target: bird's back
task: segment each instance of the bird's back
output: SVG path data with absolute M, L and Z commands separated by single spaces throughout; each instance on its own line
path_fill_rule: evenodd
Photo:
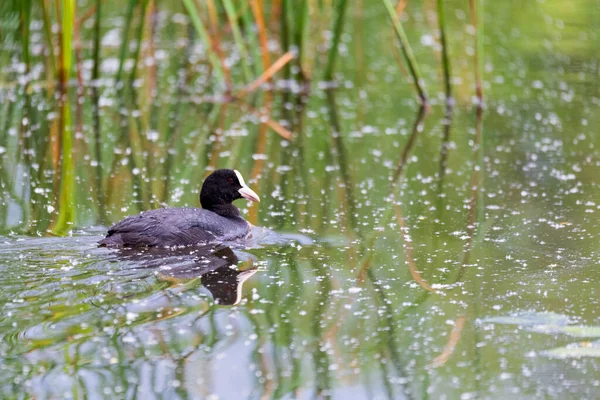
M 208 210 L 197 208 L 162 208 L 144 212 L 138 215 L 129 217 L 110 227 L 106 238 L 100 241 L 100 245 L 111 247 L 120 246 L 134 247 L 139 246 L 162 246 L 191 245 L 221 241 L 227 241 L 241 238 L 248 234 L 249 228 L 248 224 L 242 217 L 224 217 Z

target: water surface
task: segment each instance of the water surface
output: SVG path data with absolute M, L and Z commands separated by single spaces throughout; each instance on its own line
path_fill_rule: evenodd
M 47 237 L 55 214 L 56 173 L 43 139 L 56 130 L 57 105 L 43 78 L 44 62 L 35 56 L 33 73 L 25 79 L 18 63 L 1 66 L 0 115 L 0 224 L 3 233 L 0 246 L 0 390 L 3 397 L 74 398 L 256 398 L 417 399 L 594 398 L 600 389 L 599 255 L 600 159 L 597 148 L 600 123 L 599 53 L 600 5 L 592 0 L 485 3 L 485 110 L 479 114 L 473 103 L 473 39 L 464 2 L 448 1 L 455 106 L 449 115 L 444 106 L 435 32 L 435 16 L 432 2 L 416 2 L 405 25 L 427 80 L 432 106 L 420 111 L 412 88 L 396 64 L 384 9 L 374 2 L 350 17 L 340 59 L 337 90 L 325 91 L 320 80 L 320 54 L 309 55 L 313 80 L 308 94 L 299 85 L 281 82 L 274 92 L 272 114 L 295 134 L 288 142 L 271 131 L 261 132 L 257 116 L 237 104 L 214 104 L 202 96 L 220 94 L 203 80 L 202 50 L 188 43 L 187 21 L 174 11 L 160 14 L 156 77 L 144 66 L 133 90 L 122 94 L 112 84 L 121 12 L 109 7 L 103 42 L 104 61 L 100 83 L 100 146 L 102 185 L 96 185 L 95 126 L 90 99 L 86 95 L 76 149 L 75 226 L 68 237 Z M 219 167 L 237 167 L 263 200 L 257 208 L 238 204 L 249 221 L 293 238 L 284 242 L 263 236 L 247 248 L 221 249 L 218 256 L 123 254 L 95 246 L 109 224 L 141 210 L 161 206 L 196 206 L 198 188 L 207 171 Z M 89 84 L 89 43 L 84 48 L 84 83 Z M 85 25 L 81 35 L 89 37 L 92 27 Z M 222 262 L 227 269 L 209 269 Z

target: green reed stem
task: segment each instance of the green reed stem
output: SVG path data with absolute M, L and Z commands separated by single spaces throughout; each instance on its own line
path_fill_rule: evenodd
M 67 76 L 69 76 L 71 71 L 73 55 L 73 38 L 75 14 L 75 0 L 62 0 L 62 7 L 63 11 L 62 16 L 62 45 L 64 50 L 63 55 L 63 63 Z
M 251 6 L 247 6 L 244 13 L 242 15 L 243 23 L 246 28 L 245 35 L 249 45 L 250 51 L 252 55 L 250 60 L 254 63 L 254 75 L 257 76 L 270 66 L 267 65 L 263 65 L 262 60 L 260 44 L 256 34 L 253 29 L 247 29 L 255 24 L 253 17 L 252 10 Z
M 481 242 L 484 237 L 484 232 L 483 225 L 485 221 L 485 197 L 483 192 L 484 182 L 485 161 L 484 144 L 483 119 L 483 103 L 480 103 L 476 111 L 476 134 L 478 137 L 477 143 L 478 148 L 477 157 L 477 163 L 479 167 L 477 187 L 478 187 L 477 198 L 477 214 L 478 238 Z
M 41 1 L 42 17 L 44 22 L 43 27 L 47 42 L 49 53 L 49 58 L 50 64 L 53 69 L 52 71 L 56 71 L 56 57 L 54 51 L 54 47 L 52 39 L 51 25 L 49 13 L 45 1 Z
M 347 0 L 338 0 L 336 4 L 335 13 L 335 19 L 333 31 L 334 32 L 332 41 L 332 45 L 329 51 L 327 64 L 325 70 L 324 79 L 327 81 L 331 81 L 333 78 L 333 74 L 336 60 L 338 52 L 338 48 L 344 23 L 347 6 Z
M 20 15 L 20 24 L 22 51 L 23 60 L 25 65 L 25 73 L 29 74 L 31 67 L 31 58 L 29 45 L 30 37 L 31 10 L 32 8 L 31 0 L 25 0 L 19 5 L 21 6 Z M 20 125 L 19 138 L 18 142 L 19 144 L 16 161 L 19 162 L 22 155 L 26 160 L 30 160 L 29 152 L 24 150 L 29 150 L 31 146 L 31 135 L 27 132 L 29 128 L 28 128 L 27 124 L 21 123 Z M 22 112 L 23 117 L 31 120 L 32 115 L 31 98 L 28 92 L 29 82 L 26 82 L 24 90 L 25 94 L 24 105 Z
M 75 176 L 74 172 L 75 168 L 73 160 L 73 131 L 70 104 L 68 97 L 67 83 L 72 69 L 73 38 L 73 34 L 75 14 L 75 0 L 62 0 L 62 38 L 61 42 L 62 68 L 61 80 L 62 96 L 60 100 L 61 106 L 62 153 L 60 189 L 59 208 L 58 216 L 52 232 L 57 235 L 63 235 L 67 233 L 71 227 L 74 221 L 75 208 Z
M 102 0 L 96 0 L 96 10 L 94 30 L 93 53 L 92 86 L 92 123 L 94 132 L 95 152 L 96 165 L 95 170 L 96 195 L 99 217 L 99 222 L 103 223 L 105 220 L 104 210 L 106 206 L 103 186 L 102 181 L 102 152 L 101 125 L 99 107 L 99 90 L 98 86 L 100 76 L 99 72 L 100 62 L 100 44 L 102 9 Z
M 282 49 L 285 53 L 290 50 L 290 39 L 291 25 L 288 17 L 290 10 L 289 0 L 282 0 L 281 10 L 280 17 L 280 37 Z M 284 79 L 289 79 L 291 74 L 290 64 L 289 63 L 284 66 L 283 71 Z
M 472 24 L 475 30 L 475 69 L 476 91 L 476 95 L 479 103 L 483 105 L 483 65 L 484 51 L 483 34 L 484 30 L 483 11 L 483 4 L 484 0 L 469 0 Z
M 446 34 L 446 21 L 444 8 L 443 4 L 443 0 L 437 0 L 438 20 L 441 44 L 442 48 L 442 64 L 444 76 L 445 93 L 447 101 L 451 101 L 452 97 L 451 88 L 451 75 L 450 62 L 448 52 L 448 46 Z
M 223 69 L 218 57 L 212 49 L 212 42 L 204 25 L 193 0 L 182 0 L 194 27 L 199 36 L 203 42 L 210 62 L 212 65 L 216 75 L 221 82 L 225 83 L 225 79 Z
M 240 54 L 242 68 L 246 82 L 251 82 L 252 76 L 248 67 L 248 61 L 249 59 L 248 54 L 241 31 L 239 27 L 237 15 L 236 10 L 231 0 L 223 0 L 223 4 L 229 21 L 235 44 Z
M 151 157 L 143 155 L 148 152 L 148 146 L 144 135 L 145 129 L 142 125 L 141 117 L 129 115 L 128 125 L 129 129 L 126 133 L 128 136 L 128 145 L 131 149 L 129 165 L 133 183 L 139 187 L 139 206 L 143 209 L 147 207 L 151 196 L 152 186 L 150 181 L 144 178 L 143 174 L 150 174 L 152 170 L 149 165 Z M 138 93 L 135 89 L 131 91 L 130 105 L 135 110 L 141 109 L 138 100 Z M 140 173 L 135 173 L 136 168 L 140 170 Z
M 126 14 L 125 23 L 123 27 L 122 40 L 120 48 L 119 57 L 119 65 L 115 80 L 118 85 L 121 80 L 124 67 L 125 59 L 127 54 L 128 42 L 128 38 L 129 28 L 132 22 L 134 9 L 137 2 L 137 0 L 129 0 Z
M 317 260 L 311 260 L 311 265 L 314 271 L 315 276 L 319 277 L 317 293 L 315 301 L 315 305 L 311 315 L 312 317 L 312 337 L 317 341 L 312 354 L 314 370 L 318 373 L 315 382 L 317 398 L 322 398 L 323 392 L 328 392 L 331 388 L 331 382 L 330 367 L 331 361 L 329 356 L 318 343 L 325 340 L 322 323 L 325 318 L 325 314 L 330 303 L 331 291 L 332 286 L 331 277 L 326 270 L 323 264 Z
M 347 203 L 348 210 L 346 214 L 348 218 L 350 227 L 359 235 L 356 217 L 356 197 L 351 189 L 355 187 L 352 183 L 349 168 L 348 156 L 343 142 L 341 128 L 340 120 L 338 116 L 337 106 L 335 98 L 335 92 L 331 90 L 326 91 L 328 108 L 331 127 L 331 139 L 333 143 L 332 150 L 339 166 L 340 176 L 344 185 L 345 195 L 344 197 Z
M 394 28 L 394 31 L 400 42 L 402 51 L 415 84 L 415 86 L 422 104 L 427 104 L 427 94 L 423 86 L 423 82 L 418 64 L 404 30 L 397 14 L 391 0 L 382 0 L 385 6 Z
M 299 67 L 302 72 L 303 70 L 304 39 L 306 34 L 306 29 L 308 20 L 309 6 L 307 0 L 301 0 L 295 11 L 296 21 L 295 19 L 294 43 L 298 50 L 297 61 Z
M 30 60 L 30 52 L 29 47 L 31 14 L 32 4 L 31 0 L 21 0 L 21 9 L 20 22 L 23 60 L 26 66 L 27 72 L 29 72 L 31 63 Z
M 149 1 L 150 0 L 144 0 L 141 5 L 140 14 L 140 21 L 137 32 L 136 37 L 136 46 L 134 54 L 134 64 L 130 73 L 129 82 L 130 85 L 133 85 L 137 71 L 139 62 L 139 57 L 142 45 L 144 29 L 145 21 L 145 14 Z

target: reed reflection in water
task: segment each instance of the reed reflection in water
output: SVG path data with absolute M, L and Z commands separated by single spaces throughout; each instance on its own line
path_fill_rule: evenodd
M 398 19 L 378 2 L 334 2 L 340 18 L 310 12 L 322 2 L 302 2 L 304 13 L 291 13 L 290 2 L 251 2 L 239 15 L 217 7 L 217 25 L 200 15 L 201 27 L 191 14 L 212 3 L 186 1 L 169 12 L 167 3 L 129 1 L 119 11 L 103 0 L 85 3 L 99 15 L 122 16 L 79 20 L 80 45 L 70 79 L 58 88 L 48 43 L 41 15 L 33 14 L 30 63 L 14 63 L 15 51 L 2 52 L 0 127 L 0 243 L 1 396 L 143 398 L 305 398 L 595 398 L 598 372 L 597 242 L 598 150 L 598 92 L 594 34 L 598 26 L 588 0 L 565 3 L 548 0 L 525 5 L 511 1 L 487 5 L 486 32 L 469 18 L 483 20 L 481 2 L 400 2 Z M 211 247 L 167 253 L 149 251 L 113 252 L 95 247 L 108 224 L 139 211 L 164 206 L 197 206 L 199 186 L 207 173 L 219 167 L 238 168 L 262 197 L 260 207 L 240 207 L 252 224 L 288 234 L 283 241 L 269 234 L 257 236 L 247 248 Z M 389 47 L 394 39 L 409 39 L 424 82 L 411 82 L 394 63 L 406 54 Z M 272 48 L 240 60 L 238 33 Z M 72 134 L 72 175 L 63 178 L 63 154 L 65 133 Z M 282 19 L 264 19 L 275 3 L 281 4 Z M 415 101 L 415 83 L 422 84 L 428 105 Z M 206 46 L 219 32 L 231 39 Z M 72 231 L 72 237 L 39 237 Z M 439 47 L 432 32 L 443 31 Z M 58 31 L 48 32 L 55 45 Z M 431 19 L 445 12 L 446 21 Z

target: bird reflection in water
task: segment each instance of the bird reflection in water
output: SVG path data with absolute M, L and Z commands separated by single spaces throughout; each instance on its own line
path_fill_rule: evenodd
M 216 303 L 220 305 L 236 305 L 241 301 L 243 284 L 258 271 L 256 267 L 241 270 L 236 266 L 240 261 L 235 252 L 229 247 L 221 244 L 190 247 L 158 248 L 122 248 L 117 251 L 117 257 L 122 261 L 134 262 L 136 269 L 152 270 L 161 279 L 177 282 L 193 279 L 200 278 L 202 285 L 210 291 Z M 247 263 L 252 263 L 249 259 Z

